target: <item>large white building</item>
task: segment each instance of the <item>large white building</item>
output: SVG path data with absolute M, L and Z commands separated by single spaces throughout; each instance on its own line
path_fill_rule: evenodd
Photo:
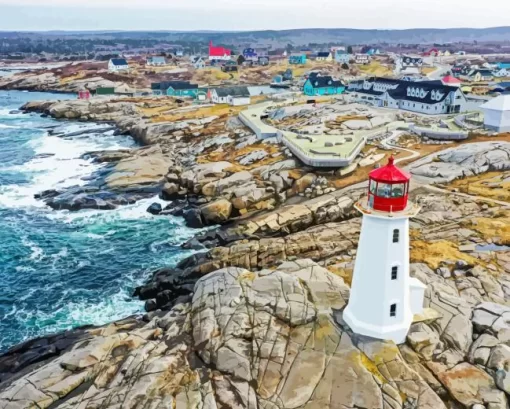
M 436 81 L 406 81 L 388 78 L 373 77 L 364 80 L 356 81 L 350 83 L 347 89 L 348 93 L 353 100 L 361 102 L 365 102 L 375 106 L 392 108 L 427 114 L 446 114 L 464 112 L 466 108 L 467 101 L 461 89 L 457 86 L 444 85 L 440 80 Z
M 484 113 L 484 124 L 485 128 L 497 131 L 498 132 L 510 132 L 510 95 L 501 95 L 480 106 Z
M 404 342 L 414 315 L 422 313 L 425 287 L 420 281 L 409 276 L 409 219 L 418 213 L 419 207 L 408 201 L 410 175 L 395 166 L 391 157 L 388 165 L 370 172 L 368 196 L 357 203 L 356 208 L 363 214 L 363 218 L 349 301 L 342 315 L 345 321 L 355 333 L 379 339 L 391 340 L 398 344 Z

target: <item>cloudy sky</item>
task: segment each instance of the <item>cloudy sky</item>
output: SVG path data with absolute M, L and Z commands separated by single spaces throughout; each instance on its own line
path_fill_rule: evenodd
M 270 0 L 0 0 L 0 30 L 192 30 L 244 30 L 334 27 L 395 29 L 410 28 L 487 27 L 510 25 L 510 0 L 493 0 L 489 3 L 478 0 Z

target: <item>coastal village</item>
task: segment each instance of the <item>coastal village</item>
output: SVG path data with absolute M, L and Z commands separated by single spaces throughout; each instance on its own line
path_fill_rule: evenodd
M 137 148 L 88 152 L 86 158 L 105 165 L 103 171 L 79 185 L 38 192 L 36 198 L 55 210 L 114 209 L 144 199 L 158 197 L 146 210 L 156 217 L 176 217 L 198 234 L 181 246 L 194 253 L 173 266 L 162 266 L 132 295 L 145 302 L 145 313 L 100 327 L 86 327 L 25 342 L 0 356 L 0 409 L 97 408 L 156 409 L 313 409 L 317 408 L 416 409 L 508 409 L 510 390 L 510 54 L 476 54 L 440 47 L 398 52 L 368 45 L 282 51 L 251 45 L 236 54 L 225 45 L 209 42 L 207 54 L 194 54 L 179 48 L 163 54 L 120 55 L 105 61 L 80 61 L 42 65 L 0 79 L 0 89 L 75 93 L 74 100 L 32 101 L 19 108 L 20 112 L 95 124 L 96 134 L 112 132 L 135 139 Z M 60 134 L 58 125 L 48 131 L 59 137 L 78 137 L 89 130 Z

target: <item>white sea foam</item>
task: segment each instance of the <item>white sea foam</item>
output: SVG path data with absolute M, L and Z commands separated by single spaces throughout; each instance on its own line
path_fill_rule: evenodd
M 82 178 L 90 175 L 104 165 L 95 163 L 90 160 L 80 158 L 84 153 L 100 149 L 105 150 L 119 149 L 126 146 L 113 138 L 102 135 L 93 136 L 88 138 L 68 139 L 52 136 L 42 132 L 40 137 L 35 138 L 28 142 L 29 147 L 33 149 L 36 154 L 49 154 L 53 156 L 41 157 L 36 157 L 25 164 L 2 169 L 5 170 L 29 174 L 32 183 L 25 185 L 11 185 L 0 187 L 0 206 L 14 208 L 45 207 L 44 203 L 34 198 L 35 194 L 48 189 L 55 189 L 78 185 L 82 185 L 86 183 Z M 65 128 L 66 132 L 80 130 L 82 126 L 73 124 Z M 91 125 L 88 129 L 92 129 L 98 125 Z
M 88 209 L 77 212 L 62 211 L 60 212 L 54 212 L 48 215 L 49 218 L 59 219 L 66 222 L 71 222 L 89 224 L 92 218 L 96 221 L 101 221 L 106 224 L 114 220 L 133 220 L 148 219 L 156 217 L 146 211 L 146 210 L 151 204 L 156 202 L 161 204 L 163 208 L 169 203 L 162 200 L 157 196 L 140 200 L 133 204 L 122 206 L 113 211 L 108 211 Z
M 6 125 L 4 124 L 0 124 L 0 129 L 21 129 L 21 127 L 17 126 Z
M 12 118 L 13 117 L 22 117 L 26 115 L 21 112 L 17 113 L 10 113 L 16 109 L 0 109 L 0 117 Z
M 26 237 L 22 237 L 21 241 L 24 246 L 28 247 L 31 251 L 31 253 L 29 257 L 30 260 L 37 261 L 42 259 L 44 255 L 44 253 L 43 249 L 33 242 Z

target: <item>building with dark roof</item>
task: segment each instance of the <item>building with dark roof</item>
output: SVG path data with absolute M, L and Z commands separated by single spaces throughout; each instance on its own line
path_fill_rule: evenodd
M 129 66 L 126 59 L 124 58 L 113 58 L 109 60 L 108 66 L 108 70 L 111 72 L 118 72 L 127 71 L 129 70 Z
M 163 81 L 165 82 L 152 83 L 151 87 L 153 95 L 162 95 L 184 97 L 191 97 L 196 98 L 198 93 L 198 84 L 192 84 L 188 81 Z
M 303 91 L 305 95 L 310 96 L 336 95 L 345 92 L 345 86 L 340 80 L 336 80 L 329 76 L 313 75 L 308 78 L 305 83 L 303 87 Z
M 251 104 L 251 98 L 249 90 L 246 86 L 236 86 L 234 87 L 230 87 L 216 88 L 210 89 L 208 95 L 210 100 L 215 103 L 224 103 L 229 104 L 234 106 L 247 105 Z
M 327 51 L 328 52 L 318 52 L 316 58 L 317 61 L 332 61 L 333 59 L 331 52 Z
M 451 86 L 445 85 L 440 81 L 418 81 L 412 82 L 393 79 L 379 78 L 376 77 L 364 80 L 349 84 L 348 91 L 351 98 L 356 101 L 362 101 L 377 106 L 406 110 L 419 113 L 430 114 L 447 114 L 451 113 L 464 112 L 467 100 L 461 90 L 458 86 Z

